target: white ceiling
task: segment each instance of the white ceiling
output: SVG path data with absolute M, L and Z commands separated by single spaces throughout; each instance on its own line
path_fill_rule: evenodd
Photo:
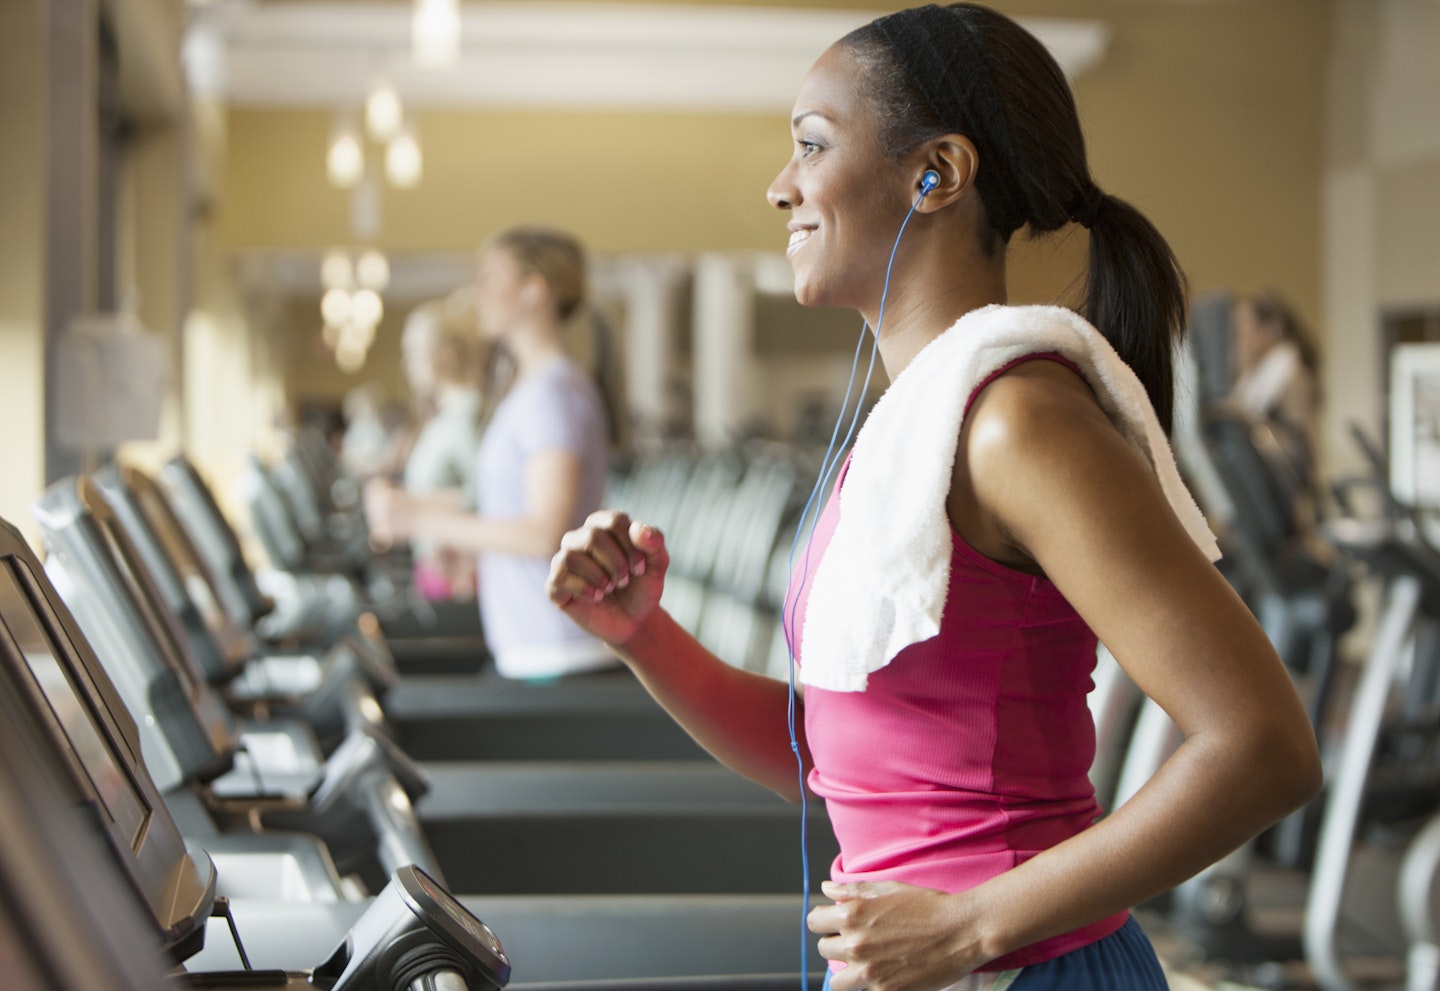
M 254 0 L 218 0 L 195 10 L 184 54 L 192 91 L 240 106 L 341 106 L 358 104 L 380 77 L 388 77 L 409 106 L 568 107 L 714 112 L 786 110 L 807 67 L 832 41 L 879 12 L 777 8 L 601 3 L 528 3 L 503 0 L 462 4 L 462 43 L 459 61 L 449 67 L 420 67 L 410 56 L 410 6 L 333 0 L 259 3 Z M 1110 32 L 1101 21 L 1056 19 L 1024 21 L 1049 46 L 1071 77 L 1078 76 L 1104 55 Z

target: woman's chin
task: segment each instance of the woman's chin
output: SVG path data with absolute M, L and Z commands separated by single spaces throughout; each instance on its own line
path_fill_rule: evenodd
M 814 284 L 797 280 L 794 287 L 794 295 L 797 302 L 801 305 L 807 307 L 813 307 L 831 305 L 820 287 Z

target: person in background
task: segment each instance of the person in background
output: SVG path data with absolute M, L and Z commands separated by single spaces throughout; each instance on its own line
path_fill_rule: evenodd
M 804 691 L 794 700 L 785 683 L 731 666 L 707 651 L 659 606 L 668 560 L 664 534 L 617 511 L 598 512 L 564 539 L 548 578 L 552 601 L 617 652 L 672 715 L 722 762 L 793 800 L 823 796 L 841 850 L 810 919 L 833 991 L 1142 991 L 1167 987 L 1164 972 L 1128 908 L 1174 887 L 1312 797 L 1321 782 L 1316 740 L 1291 680 L 1256 620 L 1214 566 L 1215 540 L 1176 471 L 1166 438 L 1173 407 L 1172 351 L 1186 319 L 1184 276 L 1163 237 L 1132 205 L 1095 185 L 1067 79 L 1043 45 L 1014 21 L 977 3 L 901 10 L 854 31 L 827 50 L 805 76 L 791 116 L 792 156 L 769 189 L 770 204 L 785 212 L 797 300 L 858 310 L 873 330 L 891 384 L 866 421 L 796 564 L 784 617 Z M 1184 741 L 1143 789 L 1103 818 L 1087 776 L 1096 744 L 1086 700 L 1099 639 L 1183 732 Z M 1042 235 L 1074 224 L 1089 232 L 1088 283 L 1082 310 L 1008 304 L 1005 246 L 1019 229 Z
M 351 477 L 359 481 L 386 474 L 392 467 L 395 443 L 392 431 L 387 428 L 382 415 L 382 397 L 377 386 L 368 384 L 355 387 L 347 392 L 342 401 L 341 408 L 345 426 L 341 436 L 338 454 L 342 468 Z
M 1232 311 L 1232 331 L 1236 368 L 1236 381 L 1224 407 L 1240 414 L 1256 428 L 1257 443 L 1302 490 L 1313 487 L 1316 420 L 1319 406 L 1319 361 L 1310 334 L 1293 310 L 1277 293 L 1264 291 L 1239 299 Z
M 476 510 L 438 505 L 389 487 L 373 486 L 366 492 L 366 508 L 373 535 L 383 540 L 424 538 L 439 547 L 477 556 L 481 621 L 498 672 L 505 677 L 540 680 L 619 664 L 600 641 L 549 605 L 544 587 L 549 563 L 563 535 L 600 506 L 609 473 L 608 431 L 602 401 L 592 377 L 565 351 L 565 323 L 582 311 L 587 291 L 584 249 L 572 235 L 549 227 L 517 227 L 498 233 L 481 245 L 475 296 L 482 340 L 501 350 L 511 373 L 486 421 L 476 455 Z
M 481 356 L 473 325 L 473 308 L 457 297 L 456 301 L 436 300 L 420 304 L 408 315 L 401 340 L 403 368 L 417 408 L 424 411 L 423 420 L 411 446 L 400 480 L 404 491 L 433 509 L 475 511 L 475 457 L 481 434 L 482 393 L 479 385 Z M 458 554 L 421 536 L 411 540 L 416 590 L 430 602 L 476 598 L 474 555 Z

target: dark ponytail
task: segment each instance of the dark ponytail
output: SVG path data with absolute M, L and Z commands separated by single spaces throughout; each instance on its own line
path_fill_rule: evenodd
M 946 133 L 963 133 L 975 144 L 982 163 L 975 183 L 989 222 L 981 245 L 990 253 L 1001 250 L 1015 231 L 1027 224 L 1033 234 L 1055 231 L 1078 222 L 1090 230 L 1090 258 L 1083 315 L 1102 333 L 1141 380 L 1166 432 L 1173 418 L 1173 348 L 1183 334 L 1187 313 L 1185 279 L 1173 252 L 1155 227 L 1131 204 L 1100 191 L 1091 178 L 1074 98 L 1060 67 L 1038 39 L 1009 18 L 976 3 L 956 3 L 943 8 L 932 5 L 887 15 L 849 34 L 840 41 L 862 64 L 882 122 L 881 143 L 895 159 Z
M 1165 431 L 1171 431 L 1174 405 L 1173 353 L 1184 332 L 1187 318 L 1186 280 L 1170 247 L 1152 223 L 1127 201 L 1107 195 L 1090 228 L 1089 265 L 1083 314 L 1106 337 L 1144 385 Z

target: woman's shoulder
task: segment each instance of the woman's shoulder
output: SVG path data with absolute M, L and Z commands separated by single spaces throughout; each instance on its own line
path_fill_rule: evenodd
M 1009 470 L 1026 463 L 1052 464 L 1087 449 L 1091 440 L 1100 439 L 1107 449 L 1122 438 L 1102 408 L 1084 377 L 1072 365 L 1038 356 L 1015 364 L 986 384 L 975 396 L 966 422 L 968 426 L 959 439 L 965 459 L 970 465 Z
M 1017 426 L 1038 426 L 1055 417 L 1065 418 L 1092 410 L 1108 423 L 1091 387 L 1078 366 L 1058 353 L 1038 352 L 1017 359 L 982 383 L 971 400 L 968 419 L 997 420 Z

